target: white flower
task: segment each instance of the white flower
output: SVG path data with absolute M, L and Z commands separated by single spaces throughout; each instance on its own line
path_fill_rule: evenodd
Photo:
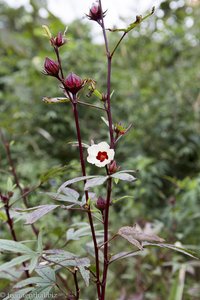
M 115 153 L 113 149 L 110 149 L 110 147 L 106 142 L 102 142 L 98 144 L 94 144 L 87 149 L 88 153 L 87 161 L 92 164 L 94 164 L 98 167 L 103 167 L 108 164 L 114 159 L 114 155 Z

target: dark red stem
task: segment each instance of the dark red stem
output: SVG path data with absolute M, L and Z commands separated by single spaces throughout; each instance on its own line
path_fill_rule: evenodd
M 10 214 L 9 199 L 5 204 L 5 206 L 4 206 L 7 218 L 7 223 L 9 227 L 12 238 L 16 243 L 18 241 L 16 233 L 14 229 L 13 222 L 12 218 L 11 218 Z M 25 270 L 24 271 L 25 274 L 28 279 L 30 277 L 29 272 L 30 271 L 26 270 L 26 264 L 24 261 L 22 264 Z
M 111 107 L 111 80 L 112 58 L 112 54 L 110 54 L 107 36 L 105 27 L 104 22 L 102 5 L 101 0 L 99 0 L 99 2 L 102 14 L 101 20 L 101 24 L 100 24 L 102 28 L 105 45 L 107 58 L 107 91 L 106 108 L 109 126 L 110 142 L 110 147 L 114 149 L 115 143 L 114 135 L 113 130 L 113 125 Z M 107 189 L 107 200 L 106 207 L 104 215 L 104 263 L 103 272 L 102 287 L 101 300 L 105 300 L 106 292 L 106 288 L 107 276 L 109 261 L 108 259 L 109 255 L 108 247 L 109 247 L 108 243 L 109 239 L 108 240 L 109 218 L 109 211 L 111 199 L 112 187 L 112 178 L 108 178 Z
M 105 212 L 104 219 L 104 265 L 103 274 L 102 285 L 102 289 L 101 300 L 105 300 L 106 285 L 107 279 L 107 274 L 109 262 L 108 254 L 109 256 L 108 249 L 109 245 L 108 241 L 109 241 L 108 237 L 109 221 L 109 211 L 111 198 L 112 188 L 112 179 L 110 178 L 108 179 L 107 190 L 107 199 Z
M 78 300 L 80 296 L 80 291 L 78 283 L 77 274 L 77 270 L 75 270 L 73 276 L 74 274 L 74 280 L 76 291 L 76 300 Z
M 100 286 L 100 278 L 99 261 L 99 257 L 98 248 L 95 231 L 91 211 L 89 206 L 88 209 L 88 213 L 87 211 L 90 226 L 91 230 L 94 247 L 95 254 L 96 270 L 96 274 L 97 280 L 96 285 L 97 283 L 97 289 L 98 297 L 100 300 L 100 295 L 101 291 Z M 74 97 L 72 105 L 73 105 L 73 110 L 76 127 L 77 137 L 78 142 L 79 146 L 79 153 L 82 171 L 82 175 L 85 176 L 86 176 L 86 171 L 84 158 L 83 154 L 83 150 L 81 136 L 79 121 L 76 98 Z M 85 191 L 86 203 L 87 203 L 89 198 L 88 191 Z

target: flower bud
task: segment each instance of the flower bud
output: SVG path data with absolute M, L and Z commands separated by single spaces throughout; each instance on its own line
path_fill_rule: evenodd
M 47 57 L 46 57 L 44 65 L 44 73 L 47 75 L 53 76 L 57 77 L 59 72 L 59 65 L 56 61 L 52 60 Z
M 109 175 L 110 174 L 112 174 L 117 172 L 120 168 L 121 167 L 118 167 L 115 160 L 113 160 L 108 166 Z
M 65 84 L 65 88 L 67 88 L 67 90 L 73 94 L 75 94 L 82 88 L 84 83 L 82 79 L 77 75 L 73 73 L 70 73 L 66 78 L 64 84 Z
M 66 40 L 63 36 L 61 32 L 59 32 L 55 38 L 51 38 L 51 40 L 50 40 L 52 45 L 59 48 L 60 47 L 65 44 Z
M 6 203 L 10 200 L 9 199 L 7 196 L 0 194 L 0 200 L 1 198 L 2 202 Z
M 117 137 L 121 135 L 124 135 L 125 134 L 127 129 L 121 124 L 121 122 L 120 122 L 116 124 L 115 123 L 115 128 L 114 129 L 117 135 Z
M 89 15 L 87 15 L 89 19 L 95 21 L 99 22 L 102 18 L 102 16 L 105 17 L 105 13 L 107 12 L 103 12 L 102 13 L 101 8 L 99 4 L 99 1 L 95 1 L 97 2 L 93 3 L 91 8 L 89 12 Z
M 97 201 L 96 204 L 97 209 L 101 210 L 102 212 L 106 207 L 106 200 L 100 196 Z

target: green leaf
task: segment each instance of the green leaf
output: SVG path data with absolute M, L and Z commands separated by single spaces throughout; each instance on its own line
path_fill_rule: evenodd
M 130 182 L 138 180 L 135 178 L 135 177 L 127 173 L 120 172 L 116 172 L 118 173 L 115 173 L 111 175 L 110 176 L 110 177 L 126 181 Z
M 31 249 L 19 242 L 16 242 L 11 240 L 7 240 L 1 239 L 0 242 L 0 250 L 10 251 L 16 253 L 22 253 L 31 254 L 35 253 L 35 252 L 31 250 Z
M 52 211 L 53 210 L 60 206 L 61 205 L 43 205 L 35 207 L 28 209 L 25 210 L 27 211 L 34 210 L 33 212 L 24 214 L 24 218 L 26 219 L 26 225 L 29 225 L 34 223 L 45 215 Z M 21 211 L 20 209 L 16 209 L 17 211 Z
M 58 193 L 62 192 L 63 188 L 65 188 L 67 186 L 77 182 L 84 181 L 88 179 L 94 178 L 99 176 L 83 176 L 81 177 L 77 177 L 73 179 L 69 180 L 65 182 L 59 187 L 58 192 Z
M 168 300 L 182 300 L 183 298 L 184 285 L 185 281 L 186 265 L 182 265 L 180 270 L 179 271 L 177 278 L 175 278 L 174 282 L 170 291 L 170 296 L 169 294 Z
M 7 181 L 7 191 L 12 191 L 15 185 L 14 185 L 12 180 L 10 176 Z
M 1 265 L 0 267 L 0 271 L 8 270 L 10 268 L 17 265 L 22 263 L 30 259 L 30 255 L 24 255 L 17 257 L 8 262 Z
M 19 282 L 15 285 L 14 284 L 14 288 L 22 288 L 28 285 L 32 284 L 36 284 L 40 283 L 40 282 L 42 278 L 40 277 L 30 277 L 32 278 L 27 278 Z
M 56 282 L 56 278 L 55 271 L 49 267 L 45 267 L 47 266 L 38 268 L 35 270 L 39 276 L 40 275 L 43 279 L 48 280 L 46 281 L 50 283 L 54 283 Z
M 165 240 L 154 234 L 146 234 L 145 232 L 141 231 L 139 231 L 134 225 L 133 227 L 127 226 L 123 226 L 125 227 L 121 227 L 118 231 L 118 235 L 119 235 L 130 242 L 130 243 L 134 245 L 141 250 L 143 250 L 143 246 L 142 242 L 145 241 L 155 241 L 159 243 L 163 242 Z
M 82 237 L 87 236 L 91 236 L 90 226 L 86 226 L 86 227 L 81 228 L 75 231 L 74 228 L 70 228 L 67 232 L 67 241 L 74 240 L 78 240 Z
M 43 247 L 42 234 L 42 230 L 41 230 L 38 235 L 37 247 L 37 251 L 40 253 L 42 253 Z
M 138 255 L 139 255 L 143 252 L 139 251 L 135 251 L 133 252 L 121 252 L 116 254 L 112 256 L 109 262 L 110 263 L 114 262 L 115 261 L 131 257 Z
M 5 223 L 7 221 L 7 217 L 5 213 L 2 211 L 0 211 L 0 220 L 4 221 Z
M 128 199 L 133 199 L 133 196 L 129 196 L 128 195 L 121 197 L 117 199 L 112 200 L 113 203 L 118 203 L 116 202 L 126 199 L 130 198 Z
M 147 242 L 143 242 L 142 245 L 145 246 L 155 246 L 163 248 L 171 249 L 186 255 L 196 259 L 200 259 L 200 254 L 195 251 L 184 248 L 181 248 L 171 244 L 165 244 L 161 243 L 157 244 Z
M 99 185 L 103 185 L 108 178 L 108 176 L 99 176 L 88 180 L 87 181 L 85 185 L 85 188 L 83 189 L 88 190 L 92 187 L 99 186 Z
M 36 255 L 32 257 L 30 262 L 29 266 L 28 270 L 29 268 L 29 272 L 30 274 L 34 271 L 38 264 L 39 257 L 40 256 Z
M 102 116 L 101 118 L 104 123 L 109 127 L 109 123 L 107 119 L 106 119 Z
M 49 196 L 53 199 L 57 201 L 61 201 L 79 205 L 82 203 L 78 201 L 77 200 L 77 195 L 73 195 L 69 193 L 68 195 L 64 195 L 59 192 L 59 193 L 48 192 L 44 193 Z M 77 192 L 78 196 L 79 198 L 79 195 Z
M 90 271 L 83 266 L 80 266 L 78 267 L 82 277 L 83 278 L 87 288 L 89 286 L 90 272 Z
M 42 25 L 42 27 L 44 31 L 44 35 L 48 37 L 50 40 L 52 37 L 52 35 L 48 26 L 46 25 Z
M 70 99 L 65 97 L 66 98 L 62 97 L 57 97 L 53 98 L 49 97 L 43 97 L 42 101 L 45 103 L 50 104 L 65 103 L 70 102 Z

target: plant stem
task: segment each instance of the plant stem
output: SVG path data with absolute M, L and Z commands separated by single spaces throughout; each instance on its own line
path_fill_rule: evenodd
M 4 136 L 2 131 L 0 129 L 0 134 L 2 142 L 4 146 L 6 153 L 8 162 L 10 166 L 12 175 L 13 175 L 14 180 L 17 187 L 20 191 L 21 195 L 21 197 L 23 200 L 25 207 L 27 208 L 29 207 L 27 201 L 27 196 L 26 198 L 27 193 L 24 193 L 24 192 L 20 184 L 19 180 L 14 163 L 12 157 L 10 149 L 10 145 L 9 142 L 7 142 Z M 37 238 L 38 235 L 38 230 L 33 223 L 31 226 L 34 233 Z
M 60 57 L 58 48 L 56 47 L 54 47 L 54 49 L 58 62 L 60 68 L 61 76 L 62 80 L 64 80 L 64 76 L 62 66 Z
M 111 56 L 112 58 L 114 54 L 120 44 L 124 38 L 126 36 L 127 32 L 124 32 L 120 39 L 114 48 L 111 54 Z
M 107 192 L 107 199 L 105 212 L 104 221 L 104 265 L 103 274 L 102 285 L 102 289 L 101 300 L 105 300 L 106 283 L 107 279 L 107 274 L 109 262 L 108 255 L 108 241 L 109 241 L 108 237 L 109 219 L 109 212 L 110 204 L 112 189 L 112 179 L 110 178 L 108 179 Z
M 5 204 L 5 206 L 4 206 L 7 218 L 7 223 L 9 227 L 11 235 L 14 241 L 16 242 L 18 241 L 16 233 L 13 225 L 13 221 L 10 215 L 9 199 Z M 27 278 L 29 278 L 30 277 L 29 272 L 29 271 L 25 269 L 26 267 L 26 263 L 24 261 L 22 264 L 24 268 L 24 272 Z
M 112 115 L 111 108 L 111 81 L 112 59 L 112 55 L 110 54 L 107 36 L 105 27 L 104 22 L 102 5 L 101 0 L 99 0 L 99 3 L 101 11 L 101 21 L 100 26 L 101 24 L 103 34 L 106 51 L 107 59 L 107 95 L 106 104 L 108 121 L 109 125 L 110 143 L 110 147 L 114 149 L 115 145 L 115 139 L 114 139 Z M 107 199 L 105 211 L 104 216 L 104 260 L 103 273 L 102 284 L 101 282 L 102 287 L 101 300 L 105 300 L 105 299 L 107 276 L 109 262 L 108 257 L 109 257 L 108 248 L 108 240 L 109 216 L 109 212 L 110 204 L 112 189 L 112 178 L 109 178 L 107 184 Z
M 90 211 L 90 206 L 88 206 L 88 213 L 87 211 L 90 226 L 91 230 L 94 247 L 95 255 L 96 268 L 96 272 L 97 282 L 96 281 L 98 297 L 100 300 L 100 295 L 101 291 L 100 286 L 100 279 L 99 260 L 98 245 L 97 243 L 95 231 L 93 222 L 91 210 Z M 83 150 L 81 136 L 79 121 L 79 119 L 77 107 L 76 98 L 74 97 L 72 105 L 73 107 L 73 112 L 75 121 L 77 136 L 77 138 L 79 146 L 79 153 L 82 171 L 82 175 L 85 176 L 86 176 L 86 172 L 85 163 L 83 155 Z M 89 198 L 88 191 L 85 191 L 86 203 L 88 203 Z
M 73 275 L 74 277 L 75 286 L 76 290 L 76 300 L 78 300 L 80 295 L 80 291 L 78 283 L 77 274 L 77 270 L 75 270 Z
M 109 125 L 110 140 L 110 144 L 111 148 L 114 148 L 114 141 L 113 126 L 111 108 L 111 96 L 110 98 L 111 90 L 111 73 L 112 61 L 112 57 L 109 50 L 108 40 L 107 38 L 105 26 L 104 24 L 103 13 L 102 14 L 102 16 L 101 25 L 105 44 L 107 59 L 107 97 L 106 101 L 107 107 L 107 113 Z M 103 12 L 102 7 L 101 0 L 99 0 L 100 7 L 102 12 Z

